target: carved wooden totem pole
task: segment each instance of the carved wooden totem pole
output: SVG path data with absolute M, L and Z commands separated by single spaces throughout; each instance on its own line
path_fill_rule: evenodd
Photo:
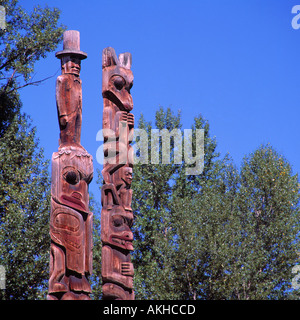
M 101 196 L 102 200 L 101 225 L 102 259 L 103 299 L 130 300 L 134 300 L 133 283 L 133 277 L 134 271 L 129 252 L 133 250 L 133 235 L 131 228 L 133 221 L 133 213 L 131 207 L 132 192 L 131 188 L 133 160 L 133 150 L 130 144 L 133 138 L 134 117 L 130 112 L 133 108 L 133 102 L 130 94 L 130 90 L 133 84 L 133 75 L 131 69 L 131 53 L 121 53 L 118 58 L 113 48 L 109 47 L 103 50 L 102 61 L 103 76 L 102 83 L 102 93 L 104 101 L 103 120 L 104 151 L 103 184 Z
M 92 214 L 89 210 L 89 201 L 88 186 L 93 176 L 93 167 L 92 156 L 80 145 L 82 112 L 82 90 L 80 76 L 81 60 L 86 58 L 87 54 L 80 50 L 79 31 L 69 30 L 64 33 L 63 46 L 63 51 L 57 52 L 55 56 L 61 60 L 62 75 L 58 76 L 56 84 L 56 96 L 57 108 L 60 131 L 59 150 L 52 155 L 52 176 L 51 199 L 50 228 L 51 243 L 50 256 L 50 272 L 48 300 L 88 300 L 91 290 L 88 278 L 92 271 Z

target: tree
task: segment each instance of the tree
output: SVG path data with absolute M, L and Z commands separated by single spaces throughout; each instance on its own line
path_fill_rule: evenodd
M 223 159 L 216 151 L 216 141 L 209 136 L 209 123 L 200 116 L 195 118 L 193 128 L 204 129 L 205 135 L 205 163 L 203 172 L 197 176 L 185 176 L 185 164 L 162 164 L 161 155 L 158 164 L 135 165 L 133 184 L 133 208 L 136 218 L 134 226 L 135 242 L 132 256 L 135 267 L 135 289 L 136 299 L 289 299 L 292 278 L 291 269 L 298 262 L 299 204 L 299 189 L 298 176 L 293 173 L 288 161 L 270 146 L 262 146 L 245 158 L 239 171 L 227 154 Z M 156 112 L 155 128 L 172 130 L 181 127 L 180 114 L 174 115 L 170 109 L 165 110 L 161 108 Z M 153 126 L 141 116 L 138 127 L 148 131 L 149 157 L 151 153 L 150 133 Z M 170 141 L 172 157 L 174 152 L 174 141 Z
M 6 29 L 0 29 L 0 131 L 0 137 L 4 133 L 13 119 L 15 114 L 20 110 L 21 106 L 18 90 L 29 85 L 37 85 L 46 79 L 37 80 L 33 81 L 34 65 L 40 58 L 45 58 L 47 53 L 53 51 L 61 40 L 64 27 L 58 24 L 60 12 L 57 8 L 42 8 L 38 6 L 34 8 L 32 12 L 28 13 L 19 5 L 17 0 L 1 0 L 0 5 L 4 7 L 6 12 Z
M 101 224 L 100 213 L 101 211 L 99 203 L 95 198 L 93 194 L 90 193 L 89 206 L 90 211 L 93 213 L 93 267 L 92 274 L 89 280 L 91 284 L 92 290 L 91 299 L 96 300 L 101 300 L 102 296 L 102 290 L 101 281 L 102 283 L 101 274 L 101 251 L 102 247 L 101 236 Z
M 48 170 L 48 162 L 43 159 L 43 151 L 39 147 L 35 135 L 35 129 L 31 127 L 28 116 L 23 115 L 17 115 L 5 133 L 0 139 L 0 181 L 0 264 L 6 268 L 6 290 L 0 290 L 1 298 L 10 299 L 30 299 L 41 298 L 41 294 L 46 288 L 48 277 L 49 247 L 50 243 L 49 232 L 50 192 L 50 184 Z
M 218 179 L 223 162 L 217 159 L 219 155 L 216 151 L 216 141 L 209 136 L 209 123 L 201 116 L 194 119 L 193 129 L 204 129 L 205 143 L 204 147 L 205 153 L 205 164 L 203 173 L 198 176 L 187 176 L 184 171 L 188 165 L 183 162 L 179 164 L 162 164 L 161 155 L 159 164 L 136 165 L 134 169 L 133 192 L 133 208 L 136 218 L 134 226 L 135 234 L 135 250 L 133 254 L 133 260 L 136 268 L 135 279 L 136 298 L 159 299 L 180 299 L 194 297 L 195 293 L 191 283 L 191 274 L 187 274 L 187 265 L 193 265 L 189 258 L 192 254 L 199 265 L 199 251 L 196 255 L 190 251 L 199 247 L 193 244 L 198 243 L 197 232 L 192 236 L 195 221 L 200 216 L 190 215 L 189 208 L 193 206 L 197 194 L 204 193 L 204 188 L 209 189 Z M 160 108 L 156 113 L 155 127 L 160 130 L 166 129 L 170 132 L 174 129 L 181 129 L 180 114 L 174 115 L 170 109 Z M 149 138 L 149 155 L 151 147 L 150 139 L 152 126 L 141 117 L 139 124 L 139 128 L 147 130 Z M 174 159 L 174 140 L 171 140 L 171 158 Z
M 169 237 L 174 242 L 174 247 L 173 258 L 169 260 L 174 262 L 172 268 L 176 284 L 175 287 L 179 288 L 180 295 L 180 299 L 224 299 L 228 297 L 226 292 L 230 278 L 230 269 L 235 248 L 236 236 L 235 232 L 237 228 L 234 214 L 235 208 L 233 204 L 237 191 L 237 184 L 236 169 L 229 158 L 225 157 L 224 159 L 215 161 L 210 175 L 202 177 L 201 188 L 192 197 L 186 196 L 182 198 L 179 195 L 174 197 L 172 207 L 172 222 Z
M 159 164 L 146 164 L 134 166 L 134 181 L 132 185 L 133 193 L 133 201 L 132 208 L 136 217 L 134 225 L 134 235 L 135 239 L 134 243 L 133 262 L 135 266 L 135 284 L 136 298 L 152 299 L 159 298 L 166 298 L 175 293 L 174 288 L 168 288 L 168 280 L 170 274 L 166 264 L 164 253 L 169 249 L 165 246 L 164 233 L 166 231 L 170 197 L 172 193 L 172 187 L 171 182 L 178 169 L 175 165 L 161 165 L 161 159 Z M 170 131 L 179 127 L 180 129 L 180 114 L 174 115 L 169 108 L 166 112 L 161 108 L 156 113 L 156 128 L 161 130 L 165 128 Z M 141 116 L 138 128 L 146 130 L 148 134 L 149 157 L 151 153 L 151 141 L 150 143 L 152 125 L 144 120 L 143 116 Z M 163 285 L 159 284 L 163 281 Z
M 292 278 L 291 271 L 298 260 L 299 242 L 298 236 L 299 230 L 299 190 L 298 175 L 293 173 L 290 165 L 286 159 L 274 150 L 269 144 L 261 147 L 245 158 L 241 168 L 238 206 L 240 222 L 240 236 L 239 253 L 236 262 L 240 269 L 235 288 L 236 298 L 247 299 L 282 299 L 287 297 Z

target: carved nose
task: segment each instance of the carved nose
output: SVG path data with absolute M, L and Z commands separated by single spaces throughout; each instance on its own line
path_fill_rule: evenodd
M 133 236 L 132 232 L 124 232 L 122 236 L 123 236 L 123 239 L 127 240 L 125 241 L 132 240 L 133 240 Z

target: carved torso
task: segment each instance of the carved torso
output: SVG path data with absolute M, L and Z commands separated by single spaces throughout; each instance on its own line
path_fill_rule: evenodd
M 56 88 L 56 93 L 57 109 L 59 121 L 60 129 L 60 144 L 63 146 L 71 143 L 76 144 L 80 144 L 81 127 L 82 115 L 82 87 L 80 78 L 78 76 L 71 74 L 64 74 L 57 77 Z

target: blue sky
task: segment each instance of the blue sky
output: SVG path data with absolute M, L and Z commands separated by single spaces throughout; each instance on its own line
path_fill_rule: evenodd
M 221 154 L 228 152 L 239 167 L 244 155 L 253 151 L 263 143 L 269 143 L 289 160 L 295 173 L 300 171 L 299 129 L 300 109 L 300 31 L 292 28 L 291 21 L 295 15 L 291 13 L 292 7 L 300 3 L 295 0 L 228 0 L 142 1 L 50 0 L 24 0 L 19 3 L 29 11 L 36 5 L 56 7 L 61 9 L 61 21 L 67 28 L 81 31 L 81 50 L 88 52 L 88 58 L 82 62 L 81 76 L 83 89 L 83 104 L 82 145 L 94 156 L 94 168 L 102 168 L 96 161 L 96 152 L 100 144 L 95 137 L 102 125 L 101 56 L 103 48 L 109 46 L 114 47 L 117 53 L 131 52 L 133 59 L 134 86 L 131 90 L 134 102 L 133 112 L 137 119 L 142 112 L 148 120 L 153 120 L 158 106 L 169 107 L 176 112 L 181 109 L 183 128 L 190 128 L 196 115 L 202 114 L 210 123 L 210 134 L 216 137 Z M 57 151 L 59 132 L 55 99 L 55 81 L 60 72 L 60 63 L 53 53 L 36 64 L 34 81 L 53 75 L 55 76 L 41 85 L 25 87 L 21 92 L 23 110 L 31 116 L 46 157 L 51 160 L 52 152 Z M 100 201 L 100 193 L 96 190 L 96 174 L 90 189 Z M 61 44 L 56 51 L 63 49 Z

